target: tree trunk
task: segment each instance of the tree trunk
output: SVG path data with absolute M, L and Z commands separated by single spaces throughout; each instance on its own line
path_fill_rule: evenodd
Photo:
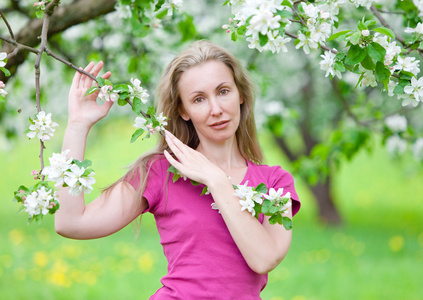
M 341 223 L 341 217 L 336 208 L 331 194 L 331 176 L 330 173 L 324 183 L 319 183 L 314 186 L 310 186 L 311 191 L 315 197 L 318 204 L 319 214 L 320 219 L 325 223 L 328 223 L 333 225 L 337 225 Z

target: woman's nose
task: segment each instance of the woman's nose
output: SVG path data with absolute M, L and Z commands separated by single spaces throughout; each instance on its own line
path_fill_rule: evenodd
M 221 115 L 223 111 L 220 104 L 217 99 L 213 99 L 210 101 L 211 107 L 211 115 L 213 116 L 217 116 Z

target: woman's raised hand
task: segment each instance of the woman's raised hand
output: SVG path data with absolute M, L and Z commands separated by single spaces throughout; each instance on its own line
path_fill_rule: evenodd
M 85 96 L 86 91 L 93 85 L 93 81 L 90 77 L 79 72 L 76 72 L 75 76 L 74 76 L 69 94 L 68 113 L 68 125 L 74 125 L 89 128 L 99 120 L 105 117 L 113 104 L 113 101 L 107 101 L 99 106 L 96 102 L 98 91 L 87 96 Z M 94 62 L 90 62 L 84 70 L 96 78 L 103 66 L 103 62 L 99 62 L 96 66 Z M 107 72 L 101 77 L 107 79 L 111 76 L 111 72 Z
M 191 148 L 183 143 L 168 131 L 165 131 L 166 137 L 166 141 L 169 147 L 178 160 L 174 159 L 166 150 L 164 152 L 165 156 L 171 165 L 173 165 L 180 173 L 197 182 L 210 186 L 215 179 L 227 179 L 227 177 L 221 169 L 201 153 Z

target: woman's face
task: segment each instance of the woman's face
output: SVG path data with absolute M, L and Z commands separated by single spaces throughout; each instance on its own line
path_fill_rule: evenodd
M 186 121 L 191 120 L 201 141 L 207 140 L 220 143 L 234 137 L 240 121 L 240 106 L 243 102 L 240 96 L 231 71 L 225 64 L 219 61 L 209 61 L 190 68 L 183 73 L 178 83 L 178 87 L 182 103 L 179 112 L 182 118 Z

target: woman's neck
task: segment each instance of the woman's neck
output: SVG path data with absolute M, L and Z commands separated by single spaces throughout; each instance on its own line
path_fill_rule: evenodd
M 234 170 L 242 168 L 247 166 L 246 160 L 241 156 L 237 143 L 235 136 L 233 139 L 226 141 L 222 143 L 213 143 L 209 141 L 204 142 L 200 141 L 200 143 L 196 150 L 200 152 L 207 157 L 210 161 L 214 163 L 227 173 L 229 175 Z

